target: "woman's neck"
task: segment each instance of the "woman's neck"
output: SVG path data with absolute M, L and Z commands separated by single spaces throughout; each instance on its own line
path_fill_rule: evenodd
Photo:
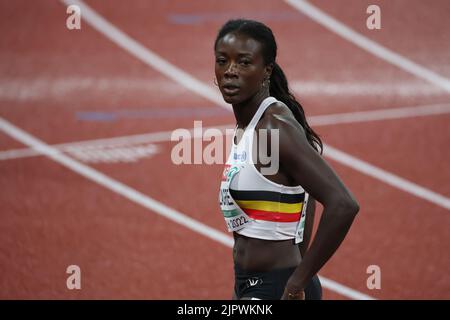
M 233 111 L 237 122 L 238 128 L 246 128 L 255 114 L 263 100 L 270 96 L 268 90 L 261 90 L 249 99 L 242 102 L 238 104 L 233 104 Z

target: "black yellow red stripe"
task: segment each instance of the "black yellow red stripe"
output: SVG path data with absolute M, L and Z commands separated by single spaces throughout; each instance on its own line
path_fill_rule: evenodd
M 290 194 L 268 191 L 238 191 L 230 189 L 230 194 L 238 206 L 252 219 L 263 220 L 277 222 L 295 222 L 301 219 L 300 218 L 304 199 L 304 193 Z

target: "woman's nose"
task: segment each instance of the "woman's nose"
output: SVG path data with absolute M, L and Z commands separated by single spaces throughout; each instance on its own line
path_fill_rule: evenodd
M 228 67 L 225 71 L 225 75 L 228 76 L 233 76 L 237 75 L 237 67 L 235 63 L 231 62 Z

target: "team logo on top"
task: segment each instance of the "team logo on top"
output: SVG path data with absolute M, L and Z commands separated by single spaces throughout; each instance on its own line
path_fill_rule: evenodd
M 224 167 L 224 168 L 222 176 L 222 181 L 226 181 L 227 180 L 227 176 L 229 171 L 231 167 L 231 165 L 226 164 Z
M 224 170 L 223 171 L 222 181 L 230 181 L 233 176 L 239 171 L 239 168 L 237 167 L 233 167 L 229 165 L 226 165 Z
M 222 177 L 222 181 L 228 181 L 240 170 L 239 167 L 229 165 L 225 165 L 225 166 Z

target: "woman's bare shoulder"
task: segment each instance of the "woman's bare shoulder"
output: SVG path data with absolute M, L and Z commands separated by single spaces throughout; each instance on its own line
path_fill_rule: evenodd
M 301 125 L 299 124 L 291 110 L 284 103 L 277 101 L 270 105 L 266 110 L 260 120 L 257 127 L 260 129 L 282 129 L 304 134 L 304 131 Z

